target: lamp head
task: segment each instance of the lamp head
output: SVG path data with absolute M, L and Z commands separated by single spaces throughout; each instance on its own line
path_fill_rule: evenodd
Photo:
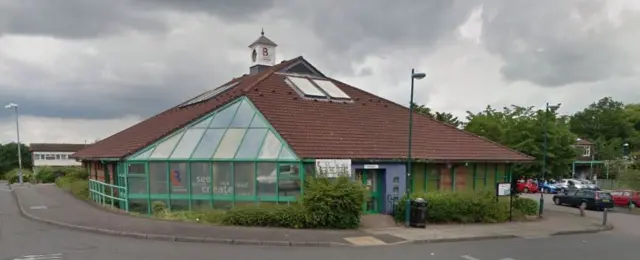
M 5 109 L 9 109 L 18 107 L 18 105 L 14 103 L 10 103 L 6 105 L 5 104 Z
M 562 103 L 558 103 L 555 105 L 551 105 L 547 104 L 548 108 L 551 109 L 556 109 L 556 110 L 560 108 L 561 104 Z
M 417 79 L 422 79 L 426 77 L 426 74 L 424 73 L 415 72 L 417 73 L 413 73 L 412 78 Z

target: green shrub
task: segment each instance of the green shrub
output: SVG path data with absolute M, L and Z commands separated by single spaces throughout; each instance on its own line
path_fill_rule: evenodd
M 77 179 L 81 179 L 85 180 L 88 179 L 89 175 L 88 170 L 82 167 L 66 167 L 62 169 L 59 170 L 64 173 L 65 176 L 71 177 Z
M 39 169 L 38 169 L 37 173 L 35 177 L 36 180 L 41 183 L 51 183 L 55 182 L 56 176 L 54 170 L 50 167 L 43 167 Z
M 165 202 L 161 201 L 153 201 L 151 207 L 151 211 L 153 215 L 161 217 L 167 213 L 168 212 L 168 208 Z
M 344 176 L 333 179 L 322 177 L 312 178 L 308 178 L 305 184 L 304 194 L 302 198 L 302 205 L 307 215 L 308 224 L 307 228 L 327 228 L 340 229 L 357 228 L 360 224 L 360 218 L 366 190 L 364 186 L 359 182 L 355 182 Z
M 448 192 L 426 193 L 415 193 L 411 194 L 411 199 L 420 198 L 424 198 L 427 202 L 427 218 L 429 222 L 434 223 L 494 223 L 507 221 L 509 218 L 509 206 L 508 201 L 501 200 L 497 202 L 492 191 L 484 191 L 482 192 L 458 193 Z M 406 195 L 399 200 L 394 216 L 396 221 L 403 222 L 405 219 L 405 211 Z
M 19 173 L 18 175 L 19 169 L 17 168 L 12 170 L 5 175 L 6 180 L 11 184 L 15 183 L 19 183 Z M 22 169 L 23 177 L 23 182 L 31 182 L 32 180 L 33 175 L 31 171 L 26 169 Z
M 539 206 L 538 202 L 535 200 L 529 198 L 525 198 L 519 197 L 518 198 L 514 198 L 513 203 L 513 210 L 516 211 L 521 214 L 530 216 L 538 214 Z
M 71 185 L 70 190 L 73 195 L 81 199 L 88 200 L 89 198 L 88 180 L 76 180 L 71 183 Z
M 302 206 L 298 204 L 294 204 L 289 206 L 285 205 L 280 205 L 258 206 L 260 205 L 234 208 L 225 213 L 222 218 L 222 224 L 230 225 L 247 226 L 277 227 L 296 228 L 303 228 L 307 227 L 307 214 Z
M 89 195 L 88 180 L 82 180 L 67 176 L 59 178 L 55 180 L 56 186 L 64 190 L 69 192 L 75 196 L 81 199 L 85 199 L 85 200 L 89 199 Z

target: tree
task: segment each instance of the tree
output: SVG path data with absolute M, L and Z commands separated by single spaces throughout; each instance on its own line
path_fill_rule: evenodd
M 416 103 L 412 103 L 413 110 L 420 114 L 448 124 L 457 127 L 461 127 L 462 125 L 462 121 L 460 121 L 457 117 L 450 113 L 446 112 L 434 112 L 429 108 L 423 105 L 417 105 Z
M 536 163 L 517 165 L 514 173 L 520 175 L 538 175 L 542 169 L 542 160 L 544 153 L 543 145 L 544 141 L 544 125 L 546 116 L 548 141 L 547 150 L 547 170 L 545 175 L 551 177 L 560 177 L 570 174 L 570 164 L 577 155 L 577 151 L 573 146 L 577 137 L 570 132 L 566 118 L 558 116 L 557 112 L 553 110 L 546 114 L 544 110 L 536 110 L 532 107 L 513 106 L 504 108 L 500 111 L 488 106 L 485 110 L 478 113 L 468 112 L 466 130 L 484 137 L 536 158 Z
M 634 129 L 624 105 L 622 102 L 616 101 L 609 97 L 605 97 L 594 103 L 593 103 L 583 110 L 574 114 L 569 121 L 571 131 L 581 138 L 588 139 L 596 144 L 596 158 L 603 160 L 613 159 L 620 156 L 622 152 L 622 144 L 628 141 L 634 134 Z M 628 111 L 632 111 L 636 107 L 631 107 Z
M 18 159 L 17 143 L 9 143 L 4 145 L 0 145 L 0 176 L 19 166 Z M 23 169 L 27 169 L 33 167 L 31 154 L 29 150 L 29 147 L 21 143 L 21 151 L 22 163 Z

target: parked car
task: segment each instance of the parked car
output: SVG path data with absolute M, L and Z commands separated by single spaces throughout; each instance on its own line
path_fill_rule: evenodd
M 516 188 L 519 193 L 537 193 L 539 190 L 537 182 L 533 180 L 529 179 L 530 180 L 522 180 L 518 181 Z
M 614 203 L 616 206 L 625 207 L 640 207 L 640 192 L 638 191 L 626 190 L 617 190 L 612 192 L 611 191 L 612 198 L 613 196 Z
M 542 192 L 545 193 L 556 194 L 558 191 L 559 190 L 557 186 L 556 187 L 557 182 L 553 182 L 549 181 L 551 182 L 546 182 L 542 184 Z
M 600 188 L 594 183 L 588 180 L 584 179 L 578 181 L 582 182 L 581 183 L 583 187 L 581 187 L 585 189 L 596 190 L 600 190 Z
M 582 189 L 583 187 L 582 183 L 580 181 L 573 179 L 563 179 L 558 182 L 557 182 L 555 186 L 559 190 L 558 193 L 565 193 L 570 190 Z
M 611 194 L 607 192 L 603 191 L 596 191 L 584 189 L 579 189 L 577 190 L 571 191 L 564 194 L 557 194 L 553 196 L 553 200 L 554 204 L 559 205 L 566 205 L 576 207 L 584 206 L 586 210 L 587 209 L 592 209 L 601 210 L 605 208 L 609 209 L 614 207 L 614 202 Z

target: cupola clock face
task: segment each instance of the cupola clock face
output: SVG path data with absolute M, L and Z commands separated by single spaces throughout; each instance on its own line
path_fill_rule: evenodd
M 253 62 L 256 62 L 257 58 L 257 52 L 255 48 L 254 48 L 252 52 L 251 57 Z

